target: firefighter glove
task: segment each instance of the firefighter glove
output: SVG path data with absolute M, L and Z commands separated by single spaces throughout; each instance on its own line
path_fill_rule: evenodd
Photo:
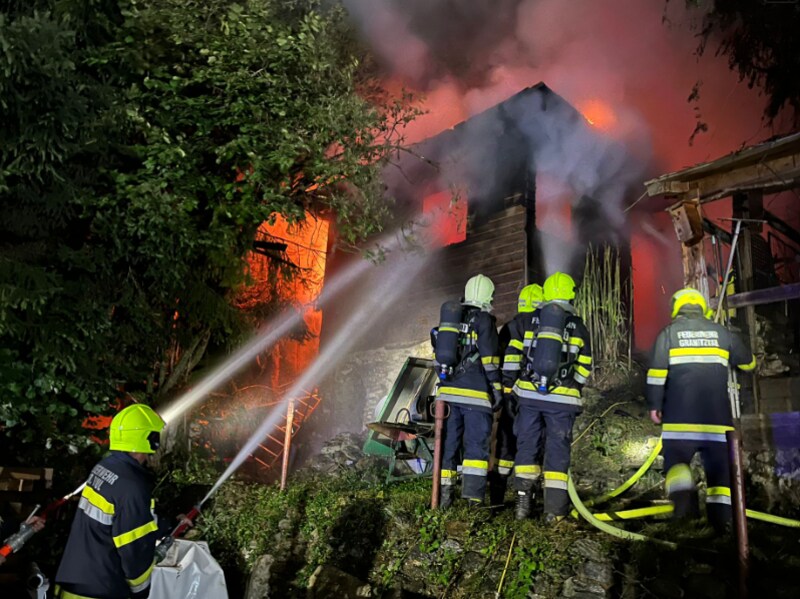
M 508 412 L 512 417 L 516 418 L 519 411 L 519 407 L 518 402 L 513 394 L 507 394 L 505 397 L 505 405 Z
M 497 412 L 502 408 L 503 404 L 503 394 L 502 390 L 498 389 L 493 389 L 492 394 L 493 398 L 492 407 L 493 412 Z

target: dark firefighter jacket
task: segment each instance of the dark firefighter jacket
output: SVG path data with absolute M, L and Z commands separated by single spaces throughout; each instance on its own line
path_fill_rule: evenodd
M 56 577 L 56 582 L 62 589 L 62 597 L 69 599 L 80 597 L 107 599 L 147 598 L 149 594 L 150 579 L 154 564 L 155 544 L 159 533 L 152 500 L 154 481 L 151 472 L 125 452 L 113 452 L 94 467 L 81 496 L 66 547 Z
M 511 386 L 521 405 L 529 405 L 544 409 L 550 409 L 577 412 L 582 409 L 582 389 L 591 372 L 592 358 L 588 331 L 580 318 L 572 312 L 568 315 L 563 336 L 561 367 L 556 386 L 552 388 L 545 394 L 539 393 L 531 379 L 531 365 L 536 346 L 535 340 L 538 330 L 540 307 L 531 314 L 525 314 L 526 318 L 520 320 L 522 326 L 512 329 L 512 334 L 503 361 L 503 381 L 505 386 Z
M 729 364 L 745 371 L 753 370 L 756 364 L 755 359 L 739 338 L 724 327 L 704 318 L 699 308 L 689 305 L 681 310 L 675 320 L 661 331 L 655 343 L 651 366 L 647 374 L 647 402 L 649 410 L 662 410 L 663 439 L 682 439 L 695 441 L 716 440 L 706 435 L 719 435 L 732 426 L 732 417 L 728 395 L 728 370 Z
M 538 326 L 538 311 L 524 313 L 518 313 L 501 329 L 501 337 L 505 342 L 501 348 L 503 352 L 502 369 L 502 384 L 506 393 L 510 393 L 513 386 L 520 375 L 523 361 L 533 334 L 526 338 L 525 334 L 526 330 L 534 331 Z
M 460 335 L 461 350 L 459 365 L 455 367 L 453 375 L 438 388 L 437 399 L 468 406 L 491 413 L 495 395 L 501 393 L 500 372 L 500 358 L 498 352 L 498 336 L 495 317 L 488 312 L 468 307 L 462 320 L 468 324 L 468 332 Z

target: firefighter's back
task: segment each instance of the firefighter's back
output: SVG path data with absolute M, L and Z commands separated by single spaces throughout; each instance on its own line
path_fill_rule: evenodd
M 115 535 L 118 531 L 115 522 L 123 511 L 126 519 L 132 516 L 141 518 L 141 514 L 129 513 L 143 510 L 146 505 L 149 509 L 153 485 L 152 479 L 148 472 L 129 455 L 122 452 L 113 452 L 93 468 L 81 497 L 61 563 L 56 576 L 56 581 L 62 589 L 61 596 L 68 599 L 74 595 L 107 599 L 126 599 L 131 596 L 131 589 L 124 571 L 119 549 L 127 544 L 141 532 L 146 535 L 153 531 L 143 529 L 138 532 L 127 531 L 129 536 Z

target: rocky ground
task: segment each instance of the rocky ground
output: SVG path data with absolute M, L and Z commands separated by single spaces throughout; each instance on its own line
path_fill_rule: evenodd
M 718 536 L 700 521 L 677 526 L 671 522 L 625 522 L 622 527 L 679 544 L 677 551 L 655 544 L 620 541 L 572 518 L 549 528 L 537 521 L 514 522 L 509 492 L 506 510 L 469 509 L 463 504 L 443 512 L 429 510 L 430 479 L 384 485 L 386 463 L 361 453 L 362 437 L 344 433 L 331 440 L 314 460 L 293 478 L 284 494 L 275 487 L 235 481 L 224 485 L 194 534 L 209 540 L 213 552 L 226 569 L 230 596 L 251 599 L 304 597 L 317 598 L 373 597 L 378 598 L 601 598 L 706 597 L 722 599 L 735 596 L 736 572 L 732 538 Z M 619 485 L 641 465 L 657 440 L 658 430 L 647 421 L 642 397 L 623 392 L 587 390 L 588 409 L 576 422 L 573 473 L 581 497 L 591 497 Z M 795 574 L 800 563 L 799 530 L 753 524 L 751 528 L 753 586 L 769 585 L 771 597 L 800 597 L 800 583 Z M 661 459 L 615 506 L 635 506 L 663 498 Z M 780 483 L 796 490 L 797 480 Z

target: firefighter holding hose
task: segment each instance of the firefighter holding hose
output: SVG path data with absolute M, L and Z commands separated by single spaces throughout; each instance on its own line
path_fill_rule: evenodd
M 698 510 L 696 490 L 689 465 L 695 453 L 700 453 L 708 480 L 706 499 L 708 519 L 716 529 L 724 529 L 732 519 L 729 464 L 726 431 L 734 429 L 728 394 L 728 370 L 731 365 L 745 371 L 753 371 L 756 365 L 754 356 L 738 337 L 721 325 L 706 319 L 707 304 L 703 295 L 695 289 L 685 287 L 672 296 L 671 323 L 660 332 L 654 347 L 651 366 L 648 371 L 646 397 L 650 416 L 653 422 L 662 425 L 663 450 L 667 492 L 674 505 L 675 518 L 697 516 Z
M 449 414 L 445 422 L 441 476 L 440 507 L 445 508 L 452 506 L 457 480 L 457 461 L 463 445 L 462 475 L 463 479 L 461 496 L 474 506 L 482 504 L 485 497 L 493 413 L 500 409 L 503 397 L 500 379 L 500 358 L 498 354 L 498 337 L 495 318 L 490 314 L 495 286 L 488 277 L 480 274 L 469 279 L 466 285 L 463 303 L 447 302 L 443 305 L 436 341 L 436 359 L 439 364 L 441 383 L 437 391 L 436 401 L 445 401 L 449 407 Z
M 504 397 L 503 407 L 499 414 L 494 455 L 495 460 L 494 467 L 489 474 L 490 500 L 492 505 L 502 505 L 509 479 L 513 470 L 516 451 L 516 436 L 514 432 L 514 422 L 517 412 L 516 399 L 511 392 L 513 386 L 520 374 L 522 353 L 530 340 L 523 340 L 525 328 L 535 318 L 539 318 L 533 314 L 543 300 L 542 287 L 536 283 L 524 287 L 519 294 L 518 303 L 518 313 L 500 329 L 500 355 L 504 357 L 502 368 L 502 377 Z M 513 351 L 507 351 L 513 338 Z
M 157 450 L 165 423 L 151 407 L 135 403 L 121 411 L 112 420 L 109 435 L 111 453 L 94 467 L 82 492 L 67 544 L 56 577 L 56 597 L 63 599 L 143 599 L 148 597 L 159 528 L 153 508 L 154 477 L 145 465 L 149 456 Z
M 588 331 L 572 305 L 575 295 L 575 282 L 567 273 L 556 272 L 547 278 L 543 286 L 543 302 L 525 325 L 524 330 L 510 341 L 503 364 L 520 361 L 520 375 L 512 390 L 519 405 L 515 425 L 517 448 L 514 469 L 514 481 L 516 492 L 516 518 L 522 520 L 530 517 L 534 490 L 539 479 L 543 477 L 544 495 L 544 519 L 547 524 L 557 523 L 567 514 L 569 507 L 567 484 L 571 453 L 572 430 L 576 416 L 582 407 L 581 391 L 590 373 L 592 361 Z M 543 442 L 544 446 L 543 473 L 537 457 Z

